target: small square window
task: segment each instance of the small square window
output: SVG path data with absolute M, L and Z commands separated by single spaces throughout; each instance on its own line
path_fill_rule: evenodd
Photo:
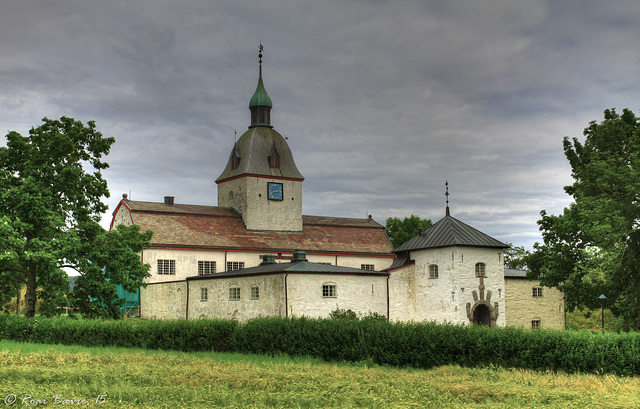
M 539 319 L 535 319 L 531 321 L 532 329 L 536 330 L 541 328 L 541 321 Z
M 325 297 L 337 297 L 336 286 L 335 284 L 324 284 L 322 287 L 322 296 Z
M 433 264 L 429 266 L 429 278 L 432 279 L 436 279 L 439 277 L 438 274 L 438 266 L 434 264 Z
M 260 294 L 259 291 L 259 287 L 255 286 L 252 286 L 251 289 L 251 294 L 250 299 L 255 300 L 259 299 Z
M 533 287 L 532 290 L 532 294 L 533 298 L 542 298 L 542 288 L 540 287 Z
M 234 301 L 240 300 L 240 288 L 238 287 L 232 287 L 230 288 L 229 289 L 229 300 Z
M 157 270 L 159 275 L 175 275 L 175 260 L 157 260 Z
M 208 289 L 204 287 L 202 288 L 201 289 L 201 294 L 200 301 L 206 302 L 207 300 L 208 302 Z

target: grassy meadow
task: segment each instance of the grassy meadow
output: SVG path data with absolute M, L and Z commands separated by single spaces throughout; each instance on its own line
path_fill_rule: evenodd
M 490 368 L 466 368 L 447 366 L 426 370 L 379 367 L 363 363 L 353 364 L 327 363 L 310 359 L 232 354 L 167 352 L 119 348 L 96 348 L 22 343 L 0 340 L 0 397 L 7 405 L 15 394 L 16 402 L 8 407 L 27 407 L 23 402 L 26 395 L 31 395 L 31 407 L 53 406 L 57 395 L 59 405 L 67 407 L 168 408 L 261 408 L 266 407 L 299 408 L 497 408 L 517 407 L 596 408 L 640 408 L 640 378 L 605 375 L 569 375 L 561 373 L 541 373 L 518 369 Z M 37 399 L 49 401 L 47 405 L 36 403 Z M 80 404 L 72 399 L 87 400 L 86 404 Z

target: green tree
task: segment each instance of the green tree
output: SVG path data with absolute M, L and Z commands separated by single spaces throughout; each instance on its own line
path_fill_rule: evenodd
M 402 220 L 396 217 L 388 218 L 387 217 L 385 230 L 394 248 L 396 248 L 416 235 L 421 231 L 426 229 L 432 225 L 431 219 L 422 219 L 418 216 L 412 214 L 410 217 L 406 217 Z
M 620 316 L 628 328 L 640 329 L 640 122 L 628 108 L 620 115 L 612 109 L 604 111 L 604 120 L 600 123 L 592 121 L 584 131 L 585 140 L 583 144 L 576 138 L 564 137 L 564 152 L 572 169 L 573 184 L 565 187 L 565 191 L 573 197 L 574 202 L 558 216 L 541 212 L 542 219 L 538 221 L 544 242 L 534 244 L 533 254 L 526 258 L 532 277 L 540 279 L 543 285 L 556 287 L 565 292 L 565 302 L 567 309 L 600 307 L 598 296 L 603 292 L 607 297 L 607 305 L 616 316 Z
M 86 126 L 71 118 L 63 117 L 58 120 L 43 119 L 42 125 L 29 131 L 29 136 L 24 137 L 15 131 L 6 135 L 6 147 L 0 147 L 0 216 L 3 222 L 0 233 L 3 254 L 0 258 L 0 275 L 14 277 L 19 285 L 26 285 L 25 316 L 34 317 L 37 299 L 41 300 L 41 311 L 49 315 L 55 313 L 58 307 L 68 304 L 69 282 L 63 267 L 76 268 L 85 279 L 94 283 L 85 296 L 99 298 L 99 283 L 109 278 L 111 285 L 126 283 L 132 289 L 134 280 L 139 284 L 148 274 L 149 266 L 141 263 L 137 253 L 141 247 L 148 246 L 150 233 L 139 234 L 136 228 L 107 232 L 98 225 L 102 213 L 108 209 L 101 199 L 110 195 L 100 171 L 109 167 L 101 158 L 108 154 L 115 138 L 105 138 L 96 129 L 93 120 Z M 112 254 L 114 241 L 120 235 L 127 235 L 128 252 L 120 248 L 115 253 L 122 258 L 119 263 L 105 260 L 102 254 Z M 102 274 L 96 273 L 101 268 Z M 124 280 L 125 275 L 130 281 Z
M 528 268 L 526 261 L 526 257 L 531 253 L 522 246 L 515 246 L 511 243 L 505 243 L 508 247 L 504 251 L 504 266 L 512 269 L 523 270 L 527 270 Z

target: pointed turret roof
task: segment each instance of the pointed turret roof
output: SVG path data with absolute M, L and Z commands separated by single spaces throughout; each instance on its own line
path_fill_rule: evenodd
M 481 247 L 490 248 L 505 248 L 509 246 L 472 227 L 454 218 L 450 214 L 449 208 L 447 205 L 445 217 L 424 231 L 415 236 L 394 250 L 395 254 L 410 251 L 433 248 L 438 248 L 454 246 Z

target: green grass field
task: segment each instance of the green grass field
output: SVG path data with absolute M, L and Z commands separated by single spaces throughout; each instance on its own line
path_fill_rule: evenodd
M 236 354 L 162 352 L 131 349 L 42 345 L 0 341 L 0 397 L 7 407 L 41 407 L 45 406 L 123 408 L 261 408 L 266 407 L 299 408 L 492 408 L 521 407 L 592 408 L 640 408 L 640 379 L 609 376 L 555 374 L 513 369 L 442 367 L 429 370 L 405 370 L 360 364 L 355 365 L 324 363 L 316 360 L 253 356 Z M 47 405 L 36 403 L 37 399 L 49 401 Z M 79 404 L 72 399 L 86 400 L 87 404 Z

